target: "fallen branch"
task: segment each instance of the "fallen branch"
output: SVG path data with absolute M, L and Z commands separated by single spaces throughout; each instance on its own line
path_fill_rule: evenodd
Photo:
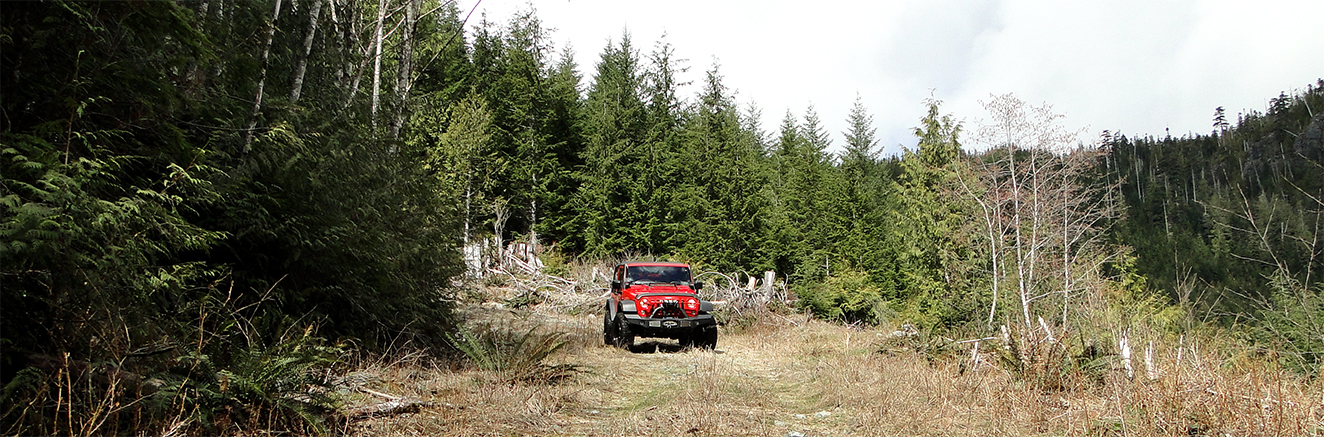
M 380 392 L 362 387 L 359 387 L 358 390 L 362 392 L 378 396 L 387 399 L 391 401 L 398 401 L 404 398 L 403 397 L 391 395 L 386 393 Z
M 415 413 L 426 407 L 430 407 L 434 405 L 433 403 L 410 398 L 405 398 L 389 401 L 370 406 L 361 407 L 347 412 L 346 416 L 352 421 L 358 421 L 372 418 L 398 415 L 402 414 Z
M 791 319 L 775 313 L 769 312 L 769 314 L 772 314 L 778 317 L 791 323 L 795 326 L 797 327 L 801 326 L 801 324 Z

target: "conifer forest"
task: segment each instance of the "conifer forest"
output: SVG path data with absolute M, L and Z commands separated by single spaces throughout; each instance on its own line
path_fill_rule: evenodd
M 509 17 L 479 16 L 439 0 L 203 0 L 135 2 L 52 1 L 7 3 L 0 8 L 0 367 L 0 434 L 161 435 L 176 425 L 200 434 L 254 433 L 252 426 L 308 434 L 334 433 L 335 391 L 316 390 L 352 356 L 417 350 L 439 360 L 459 360 L 460 309 L 477 278 L 465 259 L 466 248 L 497 250 L 517 241 L 535 246 L 548 265 L 627 257 L 681 261 L 738 278 L 773 272 L 794 298 L 764 310 L 855 326 L 902 326 L 932 338 L 1017 338 L 1030 345 L 1064 331 L 1114 349 L 1122 325 L 1171 336 L 1227 335 L 1305 381 L 1319 381 L 1324 355 L 1324 217 L 1324 79 L 1272 98 L 1267 109 L 1238 114 L 1211 107 L 1209 132 L 1178 137 L 1111 131 L 1088 136 L 1063 124 L 1054 109 L 1007 94 L 987 98 L 982 122 L 961 123 L 936 100 L 914 103 L 915 148 L 884 156 L 869 109 L 858 99 L 838 144 L 812 107 L 765 127 L 755 98 L 737 99 L 714 65 L 690 88 L 678 78 L 689 66 L 666 41 L 612 40 L 592 65 L 578 65 L 531 9 Z M 1080 358 L 1096 351 L 1082 339 L 1069 354 Z

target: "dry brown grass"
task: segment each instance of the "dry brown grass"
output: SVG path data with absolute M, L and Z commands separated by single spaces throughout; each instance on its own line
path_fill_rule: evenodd
M 723 332 L 716 352 L 681 350 L 671 342 L 646 342 L 629 352 L 599 345 L 600 315 L 542 315 L 508 312 L 512 326 L 533 322 L 558 327 L 575 339 L 556 360 L 586 367 L 587 371 L 558 384 L 508 383 L 482 371 L 437 367 L 407 362 L 382 364 L 362 371 L 379 375 L 378 389 L 435 403 L 417 413 L 358 422 L 343 430 L 355 435 L 631 435 L 807 435 L 951 436 L 1102 435 L 1264 435 L 1303 436 L 1324 434 L 1324 388 L 1269 365 L 1271 358 L 1214 347 L 1191 348 L 1188 339 L 1178 367 L 1175 347 L 1158 346 L 1157 361 L 1164 374 L 1151 382 L 1140 373 L 1130 381 L 1120 369 L 1106 372 L 1102 383 L 1082 383 L 1070 391 L 1042 391 L 996 367 L 986 366 L 963 372 L 960 363 L 949 360 L 932 362 L 916 353 L 880 354 L 876 352 L 891 330 L 854 329 L 812 320 L 774 317 L 736 333 Z M 500 309 L 484 317 L 502 317 Z

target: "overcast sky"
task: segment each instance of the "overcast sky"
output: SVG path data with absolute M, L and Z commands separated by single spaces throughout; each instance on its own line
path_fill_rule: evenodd
M 1093 140 L 1104 128 L 1135 136 L 1210 132 L 1214 108 L 1224 106 L 1231 119 L 1239 112 L 1265 110 L 1268 100 L 1282 91 L 1300 90 L 1324 76 L 1324 1 L 978 1 L 907 1 L 535 0 L 482 0 L 469 25 L 476 25 L 483 10 L 491 21 L 505 23 L 516 10 L 534 7 L 558 50 L 572 47 L 587 88 L 603 48 L 627 31 L 645 56 L 664 33 L 689 70 L 685 78 L 696 84 L 682 93 L 691 98 L 707 69 L 718 62 L 726 86 L 736 91 L 741 106 L 754 102 L 763 110 L 763 129 L 774 134 L 788 110 L 798 117 L 812 104 L 840 149 L 848 113 L 858 95 L 873 116 L 881 146 L 890 154 L 916 143 L 910 131 L 924 113 L 923 100 L 931 95 L 943 101 L 943 111 L 965 121 L 968 128 L 986 115 L 978 102 L 994 94 L 1012 93 L 1033 104 L 1049 103 L 1064 118 L 1065 127 L 1086 129 L 1082 139 Z M 461 0 L 466 13 L 476 1 Z

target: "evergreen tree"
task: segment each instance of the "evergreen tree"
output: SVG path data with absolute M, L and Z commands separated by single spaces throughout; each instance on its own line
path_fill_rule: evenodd
M 961 194 L 958 182 L 958 172 L 962 171 L 959 138 L 961 127 L 951 116 L 939 114 L 940 101 L 927 100 L 927 113 L 913 133 L 919 138 L 916 151 L 907 150 L 901 162 L 903 171 L 895 186 L 897 203 L 893 213 L 892 240 L 898 244 L 897 260 L 899 271 L 896 297 L 905 316 L 927 326 L 948 326 L 972 319 L 982 305 L 980 296 L 971 292 L 969 272 L 976 261 L 971 259 L 968 242 L 963 241 L 963 230 L 973 213 L 967 197 Z
M 872 282 L 881 287 L 890 287 L 894 285 L 893 274 L 895 254 L 891 252 L 887 236 L 891 225 L 889 180 L 883 170 L 871 117 L 858 97 L 847 119 L 849 130 L 843 133 L 846 139 L 846 145 L 840 157 L 840 169 L 845 180 L 843 209 L 850 228 L 840 245 L 842 256 L 857 268 L 867 271 Z
M 123 362 L 124 346 L 197 339 L 187 347 L 166 347 L 160 360 L 125 361 L 122 371 L 156 379 L 182 402 L 127 412 L 98 410 L 95 399 L 66 397 L 59 425 L 41 387 L 58 387 L 40 368 L 24 370 L 42 381 L 20 399 L 5 396 L 5 412 L 19 404 L 39 406 L 7 430 L 24 434 L 142 434 L 185 411 L 222 416 L 237 398 L 263 416 L 252 423 L 288 423 L 294 431 L 317 427 L 303 407 L 284 401 L 295 394 L 287 387 L 228 384 L 221 377 L 248 378 L 274 354 L 288 368 L 313 369 L 328 362 L 318 336 L 355 338 L 368 349 L 408 331 L 417 346 L 436 346 L 449 326 L 450 278 L 461 271 L 459 203 L 436 194 L 443 188 L 425 165 L 425 143 L 400 123 L 400 140 L 383 134 L 398 117 L 416 115 L 415 60 L 430 47 L 417 28 L 422 3 L 265 2 L 125 3 L 47 2 L 4 6 L 0 56 L 11 81 L 0 89 L 3 114 L 3 249 L 3 382 L 8 384 L 30 354 L 70 357 L 70 362 Z M 407 30 L 377 37 L 374 29 L 382 8 L 405 8 L 384 23 Z M 76 392 L 104 393 L 91 377 Z M 196 429 L 194 435 L 252 431 Z M 201 429 L 214 422 L 194 419 Z
M 493 115 L 493 139 L 496 157 L 493 167 L 500 182 L 489 195 L 489 210 L 508 209 L 517 212 L 508 225 L 501 214 L 492 214 L 494 229 L 510 229 L 536 242 L 538 230 L 547 229 L 555 235 L 561 235 L 566 224 L 555 219 L 543 224 L 544 217 L 561 215 L 560 210 L 575 187 L 570 177 L 581 143 L 573 126 L 578 96 L 578 78 L 573 65 L 565 56 L 559 65 L 552 58 L 553 46 L 535 11 L 531 9 L 516 14 L 503 29 L 485 20 L 475 34 L 473 53 L 475 89 L 487 99 Z
M 742 129 L 742 121 L 736 109 L 736 103 L 723 83 L 719 68 L 715 66 L 706 73 L 703 88 L 682 130 L 677 179 L 680 183 L 670 187 L 676 194 L 673 204 L 677 219 L 671 224 L 672 244 L 680 254 L 688 258 L 706 261 L 717 268 L 728 271 L 765 268 L 769 266 L 763 255 L 766 251 L 764 216 L 765 206 L 759 193 L 766 183 L 760 168 L 760 147 L 755 137 Z
M 873 120 L 863 105 L 861 98 L 858 96 L 847 118 L 849 130 L 843 133 L 846 143 L 840 159 L 842 169 L 846 171 L 853 186 L 859 187 L 868 179 L 876 175 L 871 173 L 877 162 L 880 151 L 877 147 L 876 130 L 873 126 Z
M 571 207 L 579 189 L 579 179 L 576 172 L 583 168 L 584 162 L 583 158 L 584 138 L 581 130 L 583 105 L 581 94 L 581 76 L 574 61 L 573 52 L 567 48 L 560 56 L 548 79 L 549 121 L 544 126 L 548 134 L 548 149 L 556 161 L 549 166 L 556 170 L 547 175 L 547 196 L 544 203 L 544 212 L 539 232 L 545 233 L 551 241 L 570 243 L 572 249 L 579 233 L 574 227 L 576 211 Z
M 646 165 L 657 160 L 644 146 L 645 124 L 645 110 L 642 98 L 642 75 L 637 54 L 627 33 L 618 44 L 608 44 L 603 53 L 584 105 L 583 132 L 585 144 L 581 153 L 586 170 L 580 173 L 580 189 L 577 195 L 575 208 L 582 231 L 583 249 L 591 254 L 607 254 L 627 250 L 652 251 L 656 242 L 647 237 L 654 232 L 646 226 L 650 210 L 645 207 L 651 195 L 650 186 L 655 187 L 655 171 Z
M 1127 218 L 1112 227 L 1111 236 L 1135 249 L 1137 270 L 1157 289 L 1165 290 L 1173 301 L 1210 313 L 1236 315 L 1253 314 L 1282 290 L 1311 290 L 1322 265 L 1316 250 L 1300 243 L 1315 240 L 1309 225 L 1317 220 L 1316 201 L 1324 192 L 1318 169 L 1324 159 L 1323 123 L 1318 108 L 1324 104 L 1324 80 L 1296 95 L 1273 98 L 1266 114 L 1255 111 L 1239 115 L 1233 124 L 1219 107 L 1214 110 L 1214 134 L 1162 139 L 1111 135 L 1104 139 L 1106 154 L 1097 165 L 1102 178 L 1119 184 Z M 1244 232 L 1257 227 L 1264 233 Z

